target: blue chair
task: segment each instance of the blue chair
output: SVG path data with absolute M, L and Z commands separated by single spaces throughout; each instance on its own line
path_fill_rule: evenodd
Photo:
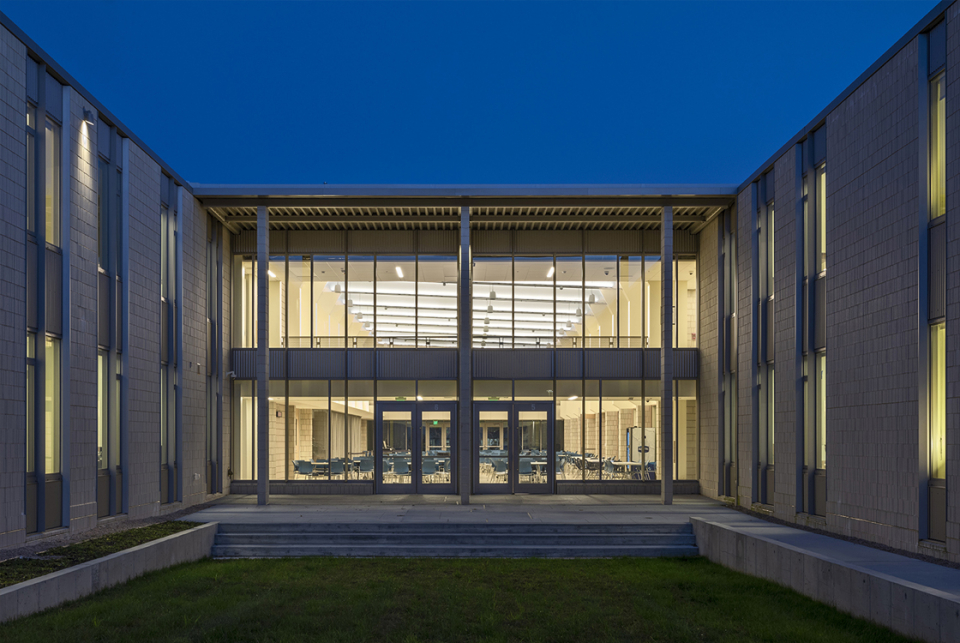
M 374 471 L 374 461 L 372 457 L 361 457 L 359 460 L 359 465 L 358 472 L 360 477 L 364 478 L 368 476 L 372 479 Z
M 531 462 L 530 458 L 521 458 L 519 464 L 519 475 L 524 476 L 533 477 L 534 473 Z
M 500 477 L 506 477 L 507 473 L 507 466 L 504 458 L 494 458 L 492 460 L 494 467 L 494 475 L 499 478 Z M 501 481 L 505 483 L 505 480 Z
M 336 459 L 331 461 L 330 468 L 331 477 L 339 476 L 343 477 L 345 472 L 343 460 Z
M 300 461 L 296 461 L 297 465 L 297 474 L 311 477 L 317 475 L 315 466 L 309 461 L 302 460 Z
M 605 460 L 603 463 L 603 476 L 609 479 L 613 479 L 616 477 L 620 477 L 617 473 L 616 468 L 611 460 Z
M 410 470 L 409 461 L 405 459 L 402 460 L 396 460 L 394 463 L 394 475 L 398 478 L 402 476 L 410 476 Z M 401 482 L 398 479 L 397 482 Z
M 433 481 L 437 473 L 437 468 L 435 460 L 431 459 L 424 459 L 422 463 L 422 475 L 424 482 L 428 482 Z

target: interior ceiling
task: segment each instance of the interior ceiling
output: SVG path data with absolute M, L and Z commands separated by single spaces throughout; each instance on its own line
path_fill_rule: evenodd
M 470 207 L 471 228 L 490 230 L 628 230 L 660 229 L 661 208 L 654 206 L 539 206 L 534 204 L 527 206 Z M 272 230 L 456 230 L 459 226 L 460 207 L 426 206 L 409 206 L 295 207 L 269 206 Z M 696 232 L 724 209 L 723 205 L 680 205 L 673 208 L 675 229 Z M 209 211 L 234 231 L 256 229 L 257 206 L 208 206 Z

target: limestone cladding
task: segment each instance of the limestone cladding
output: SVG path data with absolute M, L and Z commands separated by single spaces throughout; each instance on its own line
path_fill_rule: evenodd
M 26 102 L 26 47 L 5 28 L 0 27 L 0 222 L 0 366 L 0 384 L 4 393 L 0 400 L 0 469 L 0 547 L 21 542 L 25 539 L 24 491 L 26 404 L 26 307 L 26 218 L 26 139 L 25 124 Z
M 719 223 L 716 219 L 699 234 L 699 252 L 698 271 L 700 278 L 699 374 L 700 451 L 699 462 L 699 475 L 701 494 L 714 498 L 718 498 L 719 486 L 719 456 L 721 449 L 719 430 L 719 401 L 720 397 L 719 378 L 720 361 L 719 348 L 719 326 L 717 322 L 718 307 L 720 295 L 718 277 L 718 245 Z

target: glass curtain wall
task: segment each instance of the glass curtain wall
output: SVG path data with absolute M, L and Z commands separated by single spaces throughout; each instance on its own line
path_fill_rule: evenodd
M 661 347 L 660 322 L 661 265 L 659 256 L 588 256 L 549 257 L 476 257 L 474 264 L 474 289 L 473 336 L 478 348 L 542 347 L 547 348 L 657 348 Z M 673 318 L 675 348 L 697 347 L 698 313 L 697 264 L 696 259 L 677 259 L 673 264 L 675 303 Z
M 458 268 L 455 256 L 301 256 L 271 256 L 268 267 L 269 309 L 270 313 L 269 348 L 295 348 L 450 347 L 457 346 Z M 257 296 L 255 259 L 237 256 L 234 268 L 234 333 L 239 348 L 255 348 L 257 327 L 256 312 Z
M 556 419 L 557 480 L 659 480 L 662 460 L 660 385 L 659 381 L 627 380 L 557 380 Z M 699 436 L 696 382 L 692 380 L 677 380 L 675 384 L 673 453 L 673 471 L 675 480 L 697 479 L 699 475 Z
M 274 380 L 269 383 L 269 471 L 271 480 L 372 480 L 375 449 L 375 401 L 456 401 L 456 381 L 449 381 L 329 380 Z M 255 381 L 235 381 L 234 386 L 234 420 L 231 471 L 235 480 L 257 480 L 256 406 Z M 432 417 L 428 435 L 430 450 L 449 451 L 452 440 L 449 417 L 444 422 Z

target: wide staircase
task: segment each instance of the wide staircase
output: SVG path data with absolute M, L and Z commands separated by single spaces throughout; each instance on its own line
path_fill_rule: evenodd
M 287 524 L 228 524 L 220 523 L 212 552 L 214 558 L 252 558 L 330 556 L 367 557 L 390 556 L 399 557 L 594 558 L 628 556 L 633 557 L 659 557 L 698 556 L 699 552 L 690 524 L 625 525 L 621 524 L 423 524 L 419 523 L 387 524 L 344 523 L 340 524 L 307 523 Z

